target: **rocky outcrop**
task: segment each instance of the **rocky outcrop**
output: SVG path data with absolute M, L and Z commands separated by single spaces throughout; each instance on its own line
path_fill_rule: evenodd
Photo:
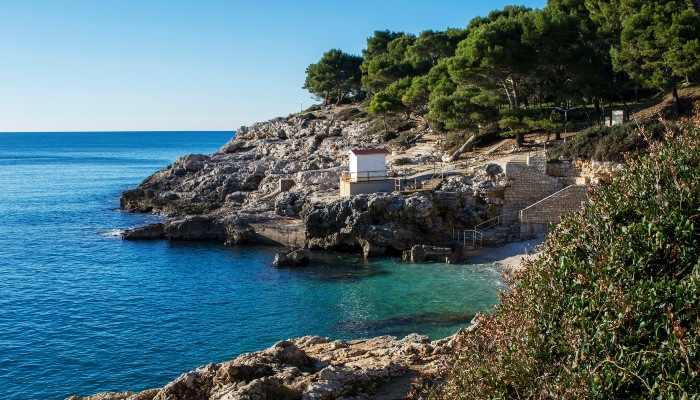
M 382 255 L 388 250 L 407 250 L 418 244 L 425 244 L 446 246 L 450 244 L 452 228 L 462 228 L 482 219 L 490 218 L 491 208 L 481 199 L 476 198 L 468 192 L 452 193 L 438 191 L 433 193 L 421 193 L 408 196 L 394 194 L 380 193 L 342 198 L 326 202 L 307 203 L 300 214 L 307 230 L 308 246 L 322 248 L 351 247 L 361 248 L 365 256 Z
M 241 208 L 275 191 L 281 178 L 301 180 L 307 186 L 321 186 L 320 190 L 338 188 L 337 172 L 326 171 L 322 174 L 308 172 L 339 167 L 346 156 L 345 151 L 350 147 L 366 148 L 383 143 L 382 137 L 363 134 L 366 124 L 329 119 L 308 120 L 300 117 L 291 117 L 286 119 L 278 119 L 241 128 L 236 132 L 236 137 L 227 143 L 216 153 L 209 155 L 193 154 L 179 158 L 171 165 L 148 178 L 135 189 L 125 191 L 121 198 L 121 207 L 127 211 L 151 212 L 177 216 L 203 214 L 222 209 Z
M 275 258 L 272 264 L 276 267 L 300 266 L 308 264 L 310 260 L 311 253 L 308 249 L 304 248 L 294 249 L 290 251 L 286 251 L 278 252 L 275 256 Z
M 460 256 L 450 247 L 442 247 L 421 245 L 417 245 L 408 250 L 403 252 L 403 259 L 407 261 L 414 262 L 436 261 L 448 263 L 454 263 L 460 260 Z
M 351 399 L 404 399 L 411 388 L 413 379 L 424 373 L 429 373 L 437 369 L 440 355 L 448 352 L 455 346 L 456 336 L 433 342 L 427 336 L 412 334 L 400 340 L 394 337 L 384 336 L 366 340 L 345 341 L 341 340 L 331 341 L 327 338 L 309 336 L 282 341 L 265 350 L 241 355 L 233 361 L 202 366 L 181 376 L 160 389 L 152 389 L 138 393 L 103 393 L 88 397 L 71 397 L 67 400 L 225 400 L 248 399 L 306 399 L 310 400 Z
M 479 169 L 469 176 L 450 177 L 437 192 L 408 196 L 388 194 L 361 195 L 350 198 L 338 198 L 339 170 L 347 158 L 346 149 L 376 147 L 383 144 L 383 137 L 366 134 L 367 122 L 334 117 L 333 112 L 328 111 L 322 115 L 291 116 L 240 128 L 235 137 L 211 155 L 194 154 L 178 158 L 173 164 L 149 177 L 135 189 L 125 191 L 121 198 L 121 206 L 125 211 L 158 213 L 169 217 L 161 223 L 124 231 L 122 238 L 129 240 L 159 239 L 178 240 L 202 240 L 236 243 L 265 240 L 270 234 L 256 231 L 256 227 L 272 232 L 275 224 L 282 226 L 278 231 L 283 232 L 286 226 L 302 226 L 295 229 L 289 243 L 277 240 L 281 244 L 314 248 L 360 250 L 367 256 L 397 254 L 418 244 L 445 246 L 451 241 L 451 229 L 468 227 L 497 215 L 503 203 L 503 188 L 506 183 L 499 166 L 492 165 Z

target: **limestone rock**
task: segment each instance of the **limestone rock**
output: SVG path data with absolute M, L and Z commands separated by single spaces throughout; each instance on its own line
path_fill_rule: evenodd
M 265 350 L 243 354 L 234 360 L 218 364 L 211 363 L 184 374 L 160 389 L 153 389 L 136 394 L 131 392 L 115 393 L 103 393 L 83 398 L 74 396 L 68 400 L 165 400 L 312 399 L 371 399 L 380 393 L 383 399 L 403 399 L 412 386 L 412 378 L 436 369 L 440 362 L 439 355 L 446 352 L 448 347 L 454 345 L 455 340 L 443 340 L 433 343 L 427 336 L 412 334 L 400 340 L 394 337 L 384 336 L 366 340 L 334 341 L 319 336 L 308 336 L 282 341 Z
M 249 227 L 263 220 L 266 225 L 287 224 L 291 218 L 303 226 L 288 245 L 327 249 L 361 250 L 367 257 L 394 254 L 420 244 L 445 247 L 452 243 L 452 229 L 463 229 L 489 219 L 503 207 L 503 175 L 500 166 L 494 164 L 483 167 L 470 176 L 452 177 L 438 191 L 405 196 L 386 193 L 338 198 L 339 168 L 347 162 L 347 149 L 373 147 L 383 144 L 383 136 L 367 134 L 368 122 L 347 117 L 354 114 L 350 108 L 324 112 L 323 118 L 306 114 L 277 119 L 240 128 L 231 140 L 212 155 L 194 154 L 178 158 L 174 163 L 144 180 L 137 188 L 125 191 L 120 200 L 121 207 L 127 212 L 147 212 L 165 215 L 170 218 L 161 224 L 127 231 L 123 239 L 209 240 L 231 244 L 267 240 L 261 234 L 257 234 Z
M 145 240 L 160 239 L 165 237 L 166 233 L 165 224 L 161 223 L 157 223 L 138 228 L 125 230 L 122 234 L 122 238 L 128 240 Z
M 311 253 L 308 249 L 304 248 L 300 248 L 289 251 L 278 252 L 275 256 L 273 263 L 275 267 L 299 266 L 308 264 L 310 260 Z
M 408 259 L 412 262 L 424 262 L 429 260 L 443 262 L 453 263 L 459 260 L 459 256 L 455 254 L 452 248 L 448 247 L 442 247 L 422 245 L 417 245 L 412 247 L 409 252 L 404 253 L 404 259 Z

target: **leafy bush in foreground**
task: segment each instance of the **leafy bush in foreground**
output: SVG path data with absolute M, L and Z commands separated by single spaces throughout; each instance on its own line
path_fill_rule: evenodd
M 700 398 L 700 208 L 700 119 L 667 125 L 664 141 L 651 143 L 648 155 L 629 162 L 626 173 L 604 190 L 594 194 L 585 209 L 570 215 L 548 236 L 539 257 L 509 279 L 512 290 L 502 294 L 500 303 L 491 315 L 480 317 L 480 323 L 461 337 L 460 349 L 447 360 L 442 382 L 421 395 L 433 399 L 537 398 L 640 398 L 681 399 Z

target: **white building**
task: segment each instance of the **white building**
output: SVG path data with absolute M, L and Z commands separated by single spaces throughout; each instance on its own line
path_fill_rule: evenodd
M 385 149 L 357 149 L 348 151 L 349 157 L 349 172 L 351 181 L 356 182 L 376 180 L 382 180 L 386 179 L 386 156 L 391 153 Z
M 341 176 L 340 189 L 340 196 L 344 197 L 356 194 L 367 194 L 379 192 L 390 192 L 394 190 L 394 179 L 387 179 L 386 160 L 386 156 L 391 153 L 385 149 L 353 149 L 348 152 L 349 158 L 349 171 Z

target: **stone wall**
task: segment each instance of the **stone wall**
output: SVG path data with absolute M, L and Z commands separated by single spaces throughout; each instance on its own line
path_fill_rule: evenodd
M 306 243 L 306 233 L 304 225 L 298 220 L 290 220 L 288 221 L 272 221 L 268 223 L 251 223 L 250 225 L 253 229 L 255 233 L 255 239 L 259 242 L 263 243 L 283 245 L 297 247 L 303 247 Z
M 546 164 L 546 174 L 553 177 L 560 177 L 567 178 L 579 176 L 579 172 L 576 168 L 573 163 L 569 162 L 551 162 Z
M 544 158 L 527 157 L 522 159 L 514 159 L 505 164 L 505 171 L 507 179 L 511 182 L 504 193 L 503 221 L 507 223 L 518 219 L 517 212 L 564 188 L 564 186 L 557 178 L 549 176 L 545 174 L 546 163 Z
M 340 197 L 348 197 L 352 195 L 377 193 L 382 192 L 390 193 L 394 191 L 395 187 L 395 182 L 392 178 L 391 179 L 383 180 L 360 182 L 356 182 L 340 181 Z
M 557 224 L 562 215 L 580 209 L 583 203 L 587 202 L 587 186 L 571 185 L 556 193 L 524 209 L 520 213 L 520 234 L 523 239 L 545 232 L 549 223 Z

